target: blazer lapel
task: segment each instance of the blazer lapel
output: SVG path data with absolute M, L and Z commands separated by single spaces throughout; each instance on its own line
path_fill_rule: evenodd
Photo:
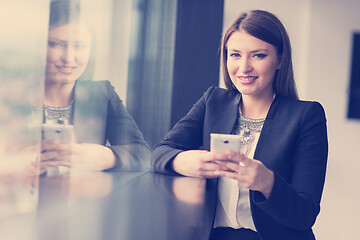
M 254 159 L 268 159 L 265 157 L 266 158 L 262 157 L 265 156 L 270 152 L 263 147 L 264 146 L 272 145 L 268 143 L 270 143 L 274 141 L 274 135 L 272 131 L 275 117 L 278 107 L 280 103 L 280 97 L 276 96 L 271 105 L 268 113 L 263 126 L 254 154 Z M 263 161 L 264 164 L 267 165 L 267 163 Z
M 75 88 L 74 115 L 74 129 L 77 143 L 95 143 L 105 145 L 106 116 L 107 112 L 107 99 L 99 95 L 99 89 L 93 89 L 93 82 L 77 82 Z
M 210 108 L 208 109 L 205 117 L 204 126 L 203 145 L 201 149 L 210 150 L 210 134 L 215 133 L 230 134 L 233 129 L 237 116 L 240 102 L 241 98 L 241 94 L 228 91 L 225 95 L 222 92 L 220 100 L 215 97 L 217 104 L 210 104 L 206 107 Z M 236 95 L 234 98 L 234 93 Z
M 210 116 L 212 116 L 212 117 L 209 122 L 209 126 L 211 126 L 210 131 L 210 133 L 219 133 L 230 134 L 232 131 L 238 114 L 240 101 L 241 99 L 241 94 L 237 94 L 234 99 L 234 96 L 231 101 L 226 101 L 220 102 L 211 110 L 214 111 Z

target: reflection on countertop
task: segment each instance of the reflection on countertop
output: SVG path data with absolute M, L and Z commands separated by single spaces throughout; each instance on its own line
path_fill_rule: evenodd
M 34 211 L 30 214 L 23 214 L 16 217 L 5 219 L 7 221 L 0 222 L 0 233 L 1 239 L 37 240 L 50 239 L 60 240 L 85 239 L 89 240 L 112 239 L 132 240 L 151 239 L 161 240 L 194 239 L 207 239 L 211 229 L 215 206 L 211 196 L 215 193 L 214 188 L 209 188 L 205 179 L 180 177 L 153 173 L 149 170 L 136 172 L 116 171 L 96 172 L 88 171 L 72 170 L 67 173 L 49 177 L 43 174 L 37 177 L 38 184 L 35 193 L 37 200 Z

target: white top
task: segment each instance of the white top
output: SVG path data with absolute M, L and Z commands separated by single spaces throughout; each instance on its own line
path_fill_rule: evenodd
M 214 225 L 214 227 L 230 227 L 235 229 L 244 228 L 248 228 L 256 231 L 253 220 L 250 208 L 249 191 L 248 189 L 241 186 L 238 181 L 227 177 L 220 177 L 218 184 L 218 201 Z M 255 120 L 255 128 L 250 127 L 248 128 L 241 123 L 236 125 L 235 128 L 238 128 L 238 134 L 243 136 L 245 146 L 240 147 L 240 152 L 244 153 L 248 158 L 253 158 L 255 150 L 261 131 L 264 119 L 260 120 Z M 239 121 L 245 120 L 245 122 L 250 119 L 240 116 L 241 120 Z M 249 142 L 249 134 L 243 132 L 249 132 L 249 128 L 251 132 L 251 139 Z

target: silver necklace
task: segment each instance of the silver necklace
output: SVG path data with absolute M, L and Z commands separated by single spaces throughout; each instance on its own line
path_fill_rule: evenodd
M 248 118 L 242 115 L 242 111 L 239 105 L 239 111 L 237 119 L 235 125 L 233 129 L 232 134 L 236 134 L 241 136 L 240 140 L 241 144 L 240 151 L 246 155 L 247 157 L 252 147 L 255 137 L 255 135 L 259 134 L 261 131 L 266 118 L 256 119 L 254 119 Z M 275 93 L 272 100 L 274 100 L 276 95 Z
M 43 123 L 47 123 L 64 124 L 73 124 L 73 104 L 68 105 L 70 106 L 62 107 L 53 107 L 44 105 L 43 108 Z
M 265 119 L 266 118 L 258 119 L 254 119 L 248 118 L 244 116 L 239 112 L 232 134 L 236 134 L 241 136 L 240 143 L 241 141 L 241 146 L 240 151 L 246 155 L 248 155 L 252 146 L 253 142 L 255 138 L 255 135 L 261 132 Z

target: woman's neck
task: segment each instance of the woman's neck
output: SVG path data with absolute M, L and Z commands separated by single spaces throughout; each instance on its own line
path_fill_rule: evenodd
M 73 99 L 73 91 L 75 83 L 74 82 L 72 83 L 65 83 L 67 84 L 61 83 L 45 83 L 45 84 L 44 105 L 55 107 L 61 107 L 68 106 L 72 103 Z
M 266 117 L 271 105 L 274 98 L 274 94 L 266 97 L 261 98 L 257 98 L 252 96 L 246 95 L 242 95 L 242 100 L 240 106 L 240 110 L 242 115 L 249 118 L 256 119 L 266 118 Z

